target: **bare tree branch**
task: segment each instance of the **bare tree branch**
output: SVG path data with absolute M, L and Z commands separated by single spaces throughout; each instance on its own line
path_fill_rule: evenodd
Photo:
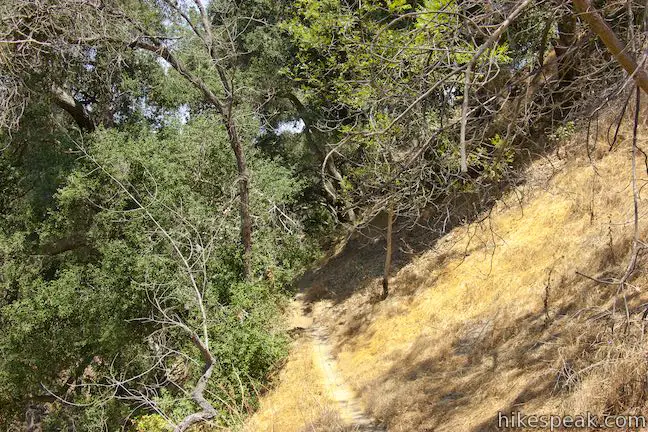
M 472 70 L 481 56 L 490 48 L 492 44 L 496 42 L 503 33 L 524 9 L 532 3 L 532 0 L 522 0 L 515 8 L 508 17 L 504 20 L 493 34 L 489 37 L 487 41 L 482 44 L 466 67 L 464 82 L 464 89 L 462 109 L 460 137 L 461 169 L 464 173 L 468 171 L 467 165 L 466 144 L 466 129 L 469 105 L 469 97 L 472 78 Z
M 627 47 L 622 43 L 613 31 L 594 8 L 589 0 L 573 0 L 574 5 L 578 12 L 580 17 L 587 23 L 592 31 L 599 36 L 610 52 L 614 56 L 616 60 L 636 82 L 639 87 L 648 94 L 648 74 L 644 69 L 639 67 L 628 51 Z

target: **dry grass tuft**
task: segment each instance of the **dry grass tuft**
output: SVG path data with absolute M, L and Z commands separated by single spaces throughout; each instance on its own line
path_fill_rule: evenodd
M 354 432 L 359 430 L 356 427 L 348 426 L 341 418 L 338 412 L 334 410 L 327 410 L 318 418 L 304 426 L 299 432 Z

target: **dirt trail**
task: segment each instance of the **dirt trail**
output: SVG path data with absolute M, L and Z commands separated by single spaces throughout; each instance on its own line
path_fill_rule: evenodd
M 324 329 L 313 322 L 312 318 L 303 316 L 303 311 L 300 317 L 297 313 L 295 318 L 298 323 L 309 325 L 306 329 L 312 345 L 313 362 L 321 379 L 321 385 L 327 392 L 337 406 L 338 413 L 342 421 L 354 431 L 379 432 L 386 432 L 385 428 L 376 426 L 376 422 L 364 413 L 355 392 L 351 388 L 344 380 L 337 367 L 329 337 Z M 300 312 L 305 309 L 299 294 L 296 299 L 296 304 Z
M 346 384 L 341 376 L 338 372 L 336 362 L 332 354 L 332 348 L 324 331 L 320 327 L 316 327 L 311 330 L 312 337 L 313 353 L 315 362 L 322 377 L 323 385 L 337 404 L 340 416 L 343 421 L 357 431 L 370 431 L 381 432 L 386 431 L 386 429 L 375 426 L 375 422 L 364 413 L 354 391 Z

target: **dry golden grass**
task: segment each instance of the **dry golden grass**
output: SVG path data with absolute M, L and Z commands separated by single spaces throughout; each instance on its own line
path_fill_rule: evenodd
M 339 368 L 361 396 L 372 416 L 388 425 L 390 431 L 471 431 L 495 429 L 494 418 L 498 410 L 535 413 L 638 412 L 645 406 L 646 370 L 646 350 L 636 312 L 647 296 L 629 288 L 627 296 L 633 321 L 630 331 L 610 330 L 611 322 L 622 322 L 622 303 L 618 303 L 616 315 L 609 314 L 617 286 L 602 286 L 576 274 L 576 270 L 596 277 L 605 272 L 622 275 L 630 248 L 632 211 L 629 146 L 626 140 L 611 155 L 603 151 L 603 142 L 594 151 L 592 163 L 585 155 L 584 146 L 575 144 L 562 149 L 562 160 L 537 162 L 529 171 L 527 185 L 502 200 L 484 222 L 457 228 L 440 242 L 435 251 L 426 253 L 398 272 L 393 281 L 393 295 L 386 303 L 368 304 L 365 293 L 352 296 L 329 315 L 337 339 Z M 632 284 L 642 288 L 645 280 L 641 275 Z M 639 169 L 643 183 L 647 171 Z
M 596 277 L 622 276 L 629 257 L 632 231 L 632 190 L 630 182 L 630 135 L 626 124 L 616 150 L 608 154 L 606 142 L 591 143 L 588 157 L 582 136 L 577 136 L 554 156 L 535 162 L 528 170 L 525 184 L 501 200 L 483 222 L 458 227 L 437 243 L 435 248 L 402 267 L 392 280 L 392 296 L 383 302 L 372 301 L 371 290 L 379 285 L 378 271 L 382 260 L 381 243 L 372 250 L 347 251 L 329 261 L 325 270 L 307 277 L 312 290 L 305 294 L 317 320 L 326 324 L 336 348 L 338 368 L 361 398 L 367 412 L 394 432 L 463 431 L 495 430 L 497 411 L 522 411 L 530 414 L 641 413 L 648 409 L 648 351 L 642 315 L 648 302 L 648 278 L 641 269 L 645 261 L 641 257 L 637 273 L 621 296 L 617 296 L 617 286 L 603 285 L 578 275 L 577 271 Z M 263 402 L 255 424 L 264 425 L 249 430 L 290 432 L 310 424 L 310 431 L 339 430 L 319 425 L 318 420 L 334 416 L 324 394 L 302 384 L 313 379 L 313 366 L 302 346 L 293 353 L 279 385 Z M 646 167 L 639 157 L 640 187 L 647 183 Z M 644 206 L 640 225 L 643 239 L 647 233 Z M 640 137 L 640 147 L 648 143 L 648 135 Z
M 336 393 L 342 391 L 331 383 L 338 377 L 327 376 L 327 368 L 325 364 L 328 360 L 322 351 L 328 351 L 328 345 L 324 347 L 319 345 L 326 343 L 319 340 L 314 333 L 312 316 L 303 312 L 303 304 L 300 300 L 292 302 L 286 313 L 287 325 L 290 329 L 289 333 L 296 334 L 298 338 L 294 343 L 287 363 L 281 372 L 276 384 L 261 400 L 260 408 L 245 425 L 243 430 L 251 432 L 351 432 L 357 430 L 349 425 L 348 413 L 340 412 L 339 397 Z
M 321 379 L 318 371 L 314 364 L 310 342 L 303 338 L 298 340 L 292 350 L 288 361 L 281 373 L 277 384 L 268 394 L 262 397 L 261 406 L 247 424 L 244 430 L 251 432 L 295 432 L 306 430 L 307 426 L 327 420 L 329 424 L 336 424 L 335 411 L 335 403 L 329 399 L 324 388 L 320 385 Z

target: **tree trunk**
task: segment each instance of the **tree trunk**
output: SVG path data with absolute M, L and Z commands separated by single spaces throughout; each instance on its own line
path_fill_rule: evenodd
M 131 45 L 154 53 L 165 60 L 182 76 L 203 93 L 204 97 L 217 109 L 228 134 L 228 138 L 236 160 L 239 179 L 240 219 L 241 226 L 240 233 L 243 250 L 244 278 L 249 279 L 252 271 L 251 259 L 252 245 L 252 221 L 249 208 L 249 173 L 245 155 L 232 114 L 233 95 L 227 81 L 221 76 L 222 84 L 225 92 L 229 94 L 227 103 L 223 102 L 201 78 L 193 73 L 178 59 L 173 54 L 169 48 L 160 43 L 152 44 L 142 40 L 135 40 Z M 222 70 L 218 68 L 220 74 Z
M 479 59 L 500 37 L 517 17 L 523 12 L 525 8 L 532 4 L 532 0 L 521 0 L 516 6 L 509 16 L 504 20 L 487 40 L 479 48 L 465 68 L 463 98 L 460 131 L 460 162 L 461 172 L 464 173 L 468 172 L 466 145 L 466 134 L 468 115 L 470 91 L 472 80 L 472 72 Z
M 567 14 L 562 17 L 557 23 L 558 39 L 553 42 L 554 50 L 556 55 L 558 71 L 558 86 L 562 89 L 566 89 L 574 82 L 576 70 L 575 56 L 571 55 L 570 52 L 576 41 L 576 35 L 577 21 L 575 17 Z M 571 99 L 566 94 L 562 99 Z M 568 102 L 573 104 L 573 101 Z
M 240 231 L 240 235 L 243 248 L 243 269 L 245 279 L 249 279 L 252 272 L 252 264 L 251 260 L 252 250 L 252 220 L 249 205 L 249 174 L 245 154 L 232 117 L 228 116 L 223 120 L 226 122 L 228 135 L 231 147 L 235 156 L 239 178 L 239 191 Z
M 382 283 L 382 300 L 386 299 L 389 293 L 389 279 L 391 267 L 392 259 L 393 228 L 393 224 L 394 214 L 393 204 L 390 204 L 388 209 L 387 220 L 386 247 L 386 251 L 384 267 L 384 271 Z
M 25 419 L 26 432 L 42 432 L 42 419 L 44 412 L 43 406 L 31 403 L 26 410 Z
M 285 94 L 286 98 L 290 100 L 295 107 L 305 126 L 304 131 L 307 144 L 325 166 L 326 171 L 334 178 L 341 188 L 343 187 L 343 177 L 337 168 L 334 161 L 333 157 L 327 157 L 323 148 L 317 143 L 312 126 L 310 113 L 295 94 L 289 92 Z M 336 205 L 339 201 L 336 191 L 331 183 L 322 172 L 322 178 L 323 186 L 329 197 L 332 205 Z M 356 218 L 353 208 L 347 210 L 347 217 L 351 222 L 355 222 Z

